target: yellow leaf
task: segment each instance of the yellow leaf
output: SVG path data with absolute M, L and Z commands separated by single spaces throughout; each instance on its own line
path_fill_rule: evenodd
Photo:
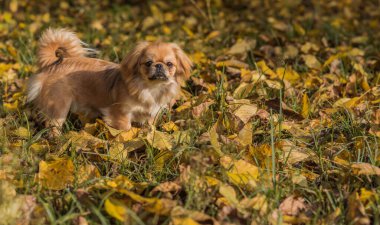
M 297 47 L 293 45 L 288 45 L 287 44 L 286 49 L 284 53 L 284 58 L 295 58 L 299 53 L 299 51 Z
M 146 35 L 145 38 L 146 41 L 153 42 L 157 41 L 158 37 L 151 35 Z
M 174 122 L 170 121 L 168 122 L 164 124 L 163 124 L 162 128 L 166 131 L 168 132 L 173 131 L 177 131 L 179 128 L 178 127 Z
M 155 149 L 156 148 L 160 150 L 171 150 L 172 148 L 173 147 L 171 142 L 172 138 L 170 134 L 164 132 L 158 131 L 154 128 L 153 128 L 151 132 L 149 132 L 147 136 L 147 140 L 151 146 L 152 145 Z
M 124 145 L 123 143 L 114 142 L 110 144 L 109 151 L 109 155 L 110 159 L 114 160 L 118 162 L 122 162 L 127 159 L 128 155 L 128 151 L 125 150 Z
M 128 216 L 126 207 L 124 204 L 117 200 L 111 198 L 107 198 L 104 205 L 105 210 L 109 215 L 122 222 L 126 221 L 127 216 Z
M 241 144 L 242 145 L 244 146 L 252 144 L 253 137 L 252 139 L 252 137 L 253 133 L 252 128 L 253 130 L 252 123 L 247 123 L 240 131 L 238 135 L 239 140 Z
M 294 23 L 293 26 L 294 30 L 300 35 L 302 36 L 306 34 L 306 32 L 303 27 L 299 24 L 298 23 Z
M 281 153 L 279 157 L 282 161 L 286 161 L 289 164 L 294 164 L 298 162 L 301 162 L 307 159 L 310 159 L 311 157 L 310 153 L 299 147 L 290 140 L 283 139 L 277 143 L 276 142 L 276 147 L 282 151 L 282 155 Z
M 80 165 L 78 173 L 76 175 L 78 178 L 78 183 L 83 183 L 89 180 L 99 178 L 100 176 L 99 170 L 93 165 L 90 164 Z
M 308 55 L 303 55 L 302 57 L 305 62 L 306 66 L 312 69 L 319 69 L 321 68 L 321 64 L 315 56 L 310 54 L 306 54 Z
M 361 82 L 361 86 L 365 91 L 369 91 L 371 88 L 368 83 L 367 77 L 365 76 L 364 76 Z
M 154 18 L 150 16 L 149 16 L 145 17 L 145 18 L 142 23 L 142 30 L 146 30 L 150 28 L 151 27 L 152 27 L 158 23 L 160 21 L 158 21 Z
M 205 54 L 202 52 L 198 51 L 194 53 L 191 56 L 192 61 L 196 64 L 202 64 L 207 62 L 207 58 Z
M 168 215 L 170 212 L 172 208 L 176 206 L 176 201 L 168 199 L 150 198 L 146 198 L 127 190 L 123 189 L 117 191 L 128 196 L 133 200 L 139 203 L 143 204 L 144 209 L 150 212 L 155 213 L 159 215 Z
M 229 185 L 224 184 L 220 186 L 219 191 L 220 194 L 225 197 L 230 204 L 235 207 L 238 206 L 239 202 L 236 196 L 236 193 L 233 187 L 229 186 Z
M 17 110 L 19 105 L 19 101 L 17 100 L 12 103 L 3 103 L 3 106 L 5 110 L 10 111 L 15 111 Z
M 254 84 L 252 83 L 248 83 L 242 82 L 235 90 L 233 94 L 233 97 L 236 99 L 240 99 L 248 97 L 251 94 L 254 87 Z
M 218 67 L 230 67 L 243 68 L 247 69 L 249 66 L 249 65 L 245 63 L 238 60 L 232 59 L 233 60 L 229 60 L 221 61 L 217 62 L 216 65 Z
M 166 165 L 167 161 L 173 157 L 173 153 L 170 151 L 166 150 L 162 150 L 161 152 L 154 157 L 155 162 L 154 163 L 154 168 L 158 170 L 159 171 L 161 171 L 164 167 Z
M 137 137 L 140 130 L 140 128 L 132 127 L 130 130 L 126 131 L 122 131 L 115 137 L 115 141 L 122 142 L 127 142 Z
M 217 127 L 218 122 L 216 122 L 211 128 L 209 131 L 210 139 L 211 144 L 215 151 L 220 155 L 222 155 L 221 149 L 221 145 L 218 140 L 219 138 L 219 136 L 217 132 Z
M 29 146 L 31 147 L 29 147 L 32 152 L 38 154 L 40 154 L 48 151 L 49 149 L 49 144 L 47 143 L 48 144 L 33 143 L 33 144 Z
M 98 20 L 94 20 L 91 24 L 90 27 L 91 25 L 91 29 L 92 28 L 99 31 L 104 30 L 104 25 L 103 27 L 102 21 Z
M 9 5 L 10 11 L 14 13 L 17 12 L 18 8 L 18 4 L 17 0 L 11 0 L 10 4 Z
M 211 32 L 207 35 L 206 40 L 207 41 L 209 41 L 216 38 L 220 36 L 221 32 L 220 31 L 216 31 L 216 30 Z
M 254 40 L 246 40 L 238 39 L 236 43 L 228 50 L 227 54 L 236 55 L 244 54 L 245 53 L 250 50 L 254 49 L 256 45 L 256 41 Z
M 205 176 L 206 182 L 207 183 L 209 187 L 214 186 L 221 184 L 221 181 L 213 177 L 207 176 Z
M 165 25 L 162 27 L 162 29 L 164 34 L 169 35 L 171 34 L 171 30 L 170 27 L 169 27 Z
M 41 184 L 43 186 L 49 189 L 54 190 L 61 190 L 67 187 L 72 185 L 74 180 L 74 165 L 70 159 L 65 159 L 61 158 L 50 162 L 40 161 L 39 166 L 38 180 Z
M 172 221 L 173 225 L 200 225 L 200 224 L 191 218 L 189 217 L 181 218 L 183 217 L 176 217 L 172 218 Z
M 14 136 L 15 135 L 18 136 L 18 137 L 26 139 L 30 137 L 30 133 L 28 129 L 24 127 L 20 127 L 18 128 L 14 131 L 12 132 Z
M 244 124 L 248 122 L 251 118 L 257 114 L 258 108 L 256 105 L 252 104 L 243 104 L 236 110 L 235 110 L 233 114 L 239 118 L 240 119 L 241 119 Z
M 285 68 L 283 67 L 281 67 L 277 68 L 276 72 L 277 76 L 280 80 L 284 79 L 288 81 L 293 84 L 297 82 L 300 78 L 299 74 L 289 66 Z
M 118 175 L 117 177 L 111 180 L 107 180 L 105 183 L 107 186 L 113 188 L 117 190 L 122 190 L 124 189 L 131 190 L 133 189 L 139 191 L 139 192 L 145 190 L 148 184 L 146 182 L 142 182 L 138 183 L 132 181 L 127 177 L 122 175 Z
M 303 95 L 302 102 L 302 110 L 301 114 L 304 118 L 308 118 L 308 117 L 310 113 L 310 104 L 308 96 L 305 92 Z
M 354 107 L 360 102 L 361 98 L 362 97 L 355 97 L 353 98 L 348 101 L 344 103 L 343 104 L 344 107 L 348 108 L 352 108 Z
M 337 53 L 339 54 L 332 55 L 327 59 L 323 65 L 323 67 L 325 67 L 329 65 L 334 61 L 341 58 L 346 56 L 348 54 L 341 53 Z
M 190 30 L 190 28 L 185 25 L 183 25 L 182 28 L 185 32 L 190 38 L 194 37 L 194 33 Z
M 257 62 L 256 66 L 260 69 L 263 74 L 268 75 L 269 75 L 272 80 L 273 78 L 277 77 L 276 73 L 274 73 L 274 71 L 268 67 L 264 60 Z
M 259 171 L 257 167 L 243 160 L 234 160 L 230 158 L 232 157 L 226 156 L 222 156 L 220 160 L 221 165 L 227 170 L 226 174 L 231 182 L 237 185 L 245 185 L 254 183 L 257 180 Z

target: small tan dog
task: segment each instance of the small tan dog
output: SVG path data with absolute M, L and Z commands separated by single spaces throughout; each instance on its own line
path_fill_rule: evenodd
M 85 57 L 94 50 L 83 48 L 84 44 L 72 31 L 64 29 L 48 29 L 42 35 L 39 41 L 38 59 L 39 67 L 38 73 L 29 79 L 27 94 L 27 100 L 35 105 L 45 118 L 45 126 L 53 128 L 53 135 L 58 134 L 69 112 L 78 113 L 90 118 L 102 117 L 107 124 L 117 129 L 127 130 L 131 129 L 131 122 L 143 122 L 147 120 L 152 122 L 161 108 L 166 107 L 178 95 L 180 87 L 178 83 L 190 77 L 192 62 L 179 46 L 173 43 L 151 42 L 141 42 L 122 60 L 121 64 L 117 64 L 103 60 Z

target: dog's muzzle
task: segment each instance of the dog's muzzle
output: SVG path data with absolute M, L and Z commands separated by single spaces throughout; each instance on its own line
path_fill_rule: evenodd
M 168 77 L 167 77 L 163 68 L 161 64 L 158 64 L 154 67 L 156 67 L 156 70 L 152 77 L 149 78 L 149 80 L 158 80 L 167 81 L 168 79 Z

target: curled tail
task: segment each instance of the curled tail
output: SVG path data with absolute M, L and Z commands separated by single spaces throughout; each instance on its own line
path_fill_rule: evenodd
M 40 68 L 52 66 L 60 64 L 64 58 L 75 57 L 83 57 L 87 55 L 92 53 L 96 53 L 96 51 L 89 48 L 85 48 L 86 44 L 79 39 L 74 32 L 67 29 L 62 28 L 56 29 L 49 28 L 42 34 L 39 41 L 38 58 L 38 63 Z M 38 98 L 44 83 L 47 78 L 48 77 L 46 73 L 41 72 L 30 77 L 27 86 L 27 102 L 30 102 Z
M 67 29 L 62 28 L 56 29 L 48 28 L 41 36 L 39 42 L 38 57 L 38 61 L 40 68 L 60 63 L 64 58 L 75 57 L 83 57 L 92 52 L 94 52 L 94 50 L 87 48 L 85 48 L 86 44 L 79 39 L 75 33 Z

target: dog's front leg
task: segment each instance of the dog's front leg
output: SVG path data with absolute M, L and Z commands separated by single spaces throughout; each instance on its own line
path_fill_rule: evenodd
M 114 113 L 114 114 L 103 117 L 106 123 L 112 127 L 121 130 L 125 130 L 127 131 L 131 129 L 131 118 L 130 114 Z

